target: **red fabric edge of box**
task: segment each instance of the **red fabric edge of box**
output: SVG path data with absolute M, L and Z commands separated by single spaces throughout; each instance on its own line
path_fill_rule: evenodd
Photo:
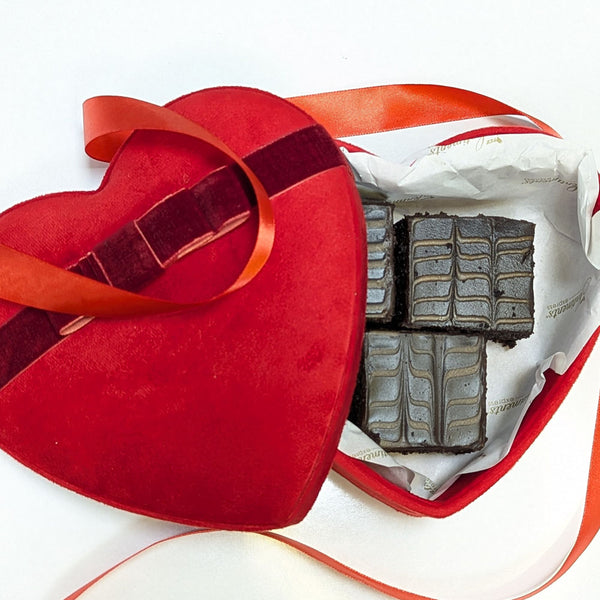
M 529 408 L 507 456 L 496 465 L 484 471 L 462 475 L 451 487 L 438 498 L 432 501 L 420 498 L 388 481 L 361 461 L 350 457 L 338 451 L 334 460 L 333 469 L 359 488 L 387 505 L 401 512 L 414 516 L 427 516 L 437 518 L 447 517 L 464 508 L 490 488 L 513 467 L 545 427 L 562 403 L 577 378 L 588 358 L 600 334 L 600 327 L 595 332 L 567 371 L 560 376 L 551 371 L 545 373 L 547 381 L 542 391 Z

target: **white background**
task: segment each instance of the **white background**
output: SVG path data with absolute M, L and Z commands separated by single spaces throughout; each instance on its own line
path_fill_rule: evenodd
M 88 159 L 82 152 L 81 102 L 96 94 L 125 94 L 161 104 L 190 91 L 222 84 L 254 86 L 285 96 L 386 83 L 435 83 L 467 88 L 492 96 L 546 121 L 567 138 L 600 154 L 598 2 L 481 2 L 399 1 L 205 2 L 192 1 L 18 2 L 0 0 L 0 206 L 4 208 L 42 193 L 97 187 L 105 167 Z M 373 575 L 415 591 L 459 599 L 473 596 L 474 585 L 489 589 L 475 598 L 494 598 L 493 592 L 540 557 L 576 515 L 585 485 L 585 470 L 598 384 L 597 369 L 589 368 L 586 378 L 528 454 L 504 480 L 459 515 L 443 521 L 407 518 L 378 504 L 335 475 L 329 479 L 308 519 L 288 532 Z M 184 528 L 121 512 L 60 489 L 0 453 L 0 599 L 59 600 L 101 572 L 147 544 Z M 374 598 L 379 596 L 314 566 L 290 552 L 238 534 L 207 536 L 182 553 L 178 549 L 113 578 L 111 589 L 98 587 L 95 598 L 149 598 L 144 581 L 158 594 L 161 582 L 175 589 L 171 597 L 255 598 Z M 600 591 L 600 542 L 596 539 L 587 553 L 561 581 L 538 596 L 542 600 L 571 597 L 592 598 Z M 571 464 L 580 465 L 568 482 L 569 491 L 558 490 L 553 476 Z M 577 442 L 567 454 L 555 455 L 565 434 Z

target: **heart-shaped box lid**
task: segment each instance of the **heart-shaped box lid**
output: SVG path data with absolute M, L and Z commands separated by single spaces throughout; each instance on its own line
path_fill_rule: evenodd
M 235 529 L 265 529 L 285 526 L 301 520 L 312 504 L 330 468 L 354 388 L 364 324 L 366 263 L 364 219 L 351 173 L 333 139 L 303 111 L 278 97 L 253 89 L 227 87 L 200 91 L 171 102 L 167 107 L 211 131 L 249 164 L 271 197 L 275 227 L 274 245 L 266 265 L 246 287 L 199 308 L 174 314 L 114 319 L 81 319 L 5 302 L 0 303 L 0 446 L 24 464 L 57 483 L 111 505 L 147 515 L 196 525 Z M 98 191 L 50 194 L 18 205 L 0 215 L 0 243 L 115 287 L 184 303 L 216 294 L 234 280 L 252 252 L 257 226 L 253 192 L 242 172 L 215 149 L 196 139 L 162 131 L 138 131 L 120 148 Z

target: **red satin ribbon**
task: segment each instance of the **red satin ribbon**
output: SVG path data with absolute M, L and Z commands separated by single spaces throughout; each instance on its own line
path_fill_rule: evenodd
M 513 600 L 526 600 L 549 586 L 565 574 L 576 561 L 592 540 L 600 526 L 600 426 L 600 402 L 595 429 L 587 491 L 583 517 L 575 544 L 561 567 L 549 581 L 530 593 L 520 596 Z M 303 543 L 274 532 L 258 532 L 258 534 L 272 539 L 295 549 L 336 571 L 356 581 L 391 597 L 401 600 L 436 600 L 430 597 L 417 594 L 391 586 L 368 576 Z M 67 597 L 65 600 L 75 600 L 100 580 L 120 566 L 145 551 L 159 544 L 184 536 L 211 532 L 207 530 L 201 530 L 183 534 L 152 544 L 116 565 Z
M 546 134 L 558 136 L 548 125 L 522 112 L 488 97 L 455 88 L 430 85 L 392 85 L 290 98 L 292 102 L 310 114 L 327 129 L 333 137 L 343 137 L 485 116 L 512 115 L 526 116 Z M 167 108 L 128 98 L 105 96 L 90 99 L 84 105 L 86 152 L 94 158 L 109 161 L 134 129 L 147 129 L 176 132 L 197 138 L 217 148 L 241 167 L 248 177 L 256 193 L 259 216 L 259 226 L 255 247 L 249 261 L 236 281 L 216 298 L 242 287 L 257 274 L 268 259 L 274 239 L 274 224 L 271 204 L 262 184 L 240 157 L 204 128 Z M 116 289 L 67 271 L 4 245 L 0 245 L 0 297 L 10 301 L 47 310 L 93 316 L 124 316 L 174 311 L 204 303 L 185 304 L 160 300 Z M 575 545 L 559 572 L 545 585 L 520 599 L 528 598 L 549 585 L 567 571 L 588 545 L 600 527 L 600 429 L 596 426 L 584 516 Z M 334 569 L 381 592 L 402 600 L 433 600 L 426 597 L 395 588 L 361 574 L 312 548 L 274 533 L 264 531 L 263 535 L 287 544 L 313 557 Z M 68 600 L 73 600 L 91 586 L 92 582 L 70 596 Z
M 213 146 L 240 166 L 250 181 L 256 194 L 258 213 L 258 230 L 255 245 L 247 264 L 233 284 L 215 296 L 190 303 L 181 303 L 157 299 L 121 290 L 65 270 L 0 243 L 0 297 L 9 301 L 42 309 L 76 315 L 107 317 L 121 317 L 173 312 L 196 307 L 217 299 L 242 287 L 254 278 L 268 260 L 274 241 L 274 225 L 272 205 L 263 185 L 243 160 L 218 138 L 196 123 L 169 109 L 131 98 L 108 96 L 91 98 L 84 105 L 85 150 L 90 156 L 99 160 L 110 161 L 118 149 L 134 130 L 156 130 L 174 132 L 193 137 Z
M 399 84 L 330 92 L 289 98 L 288 100 L 304 110 L 325 127 L 333 138 L 347 137 L 481 117 L 508 115 L 516 115 L 526 117 L 538 126 L 542 132 L 557 137 L 561 137 L 555 130 L 540 120 L 514 108 L 489 97 L 466 90 L 446 86 L 422 84 Z
M 566 573 L 589 545 L 600 528 L 600 402 L 599 402 L 596 420 L 583 517 L 576 540 L 572 549 L 556 574 L 547 582 L 531 592 L 513 599 L 514 600 L 525 600 L 535 595 L 548 587 Z M 315 559 L 340 573 L 387 595 L 400 600 L 434 600 L 436 599 L 412 593 L 389 585 L 367 576 L 312 548 L 302 543 L 272 532 L 263 532 L 264 535 L 288 545 Z
M 520 115 L 528 118 L 539 127 L 541 132 L 560 138 L 554 130 L 544 123 L 522 112 L 488 97 L 455 88 L 431 85 L 393 85 L 343 91 L 291 98 L 290 101 L 306 111 L 325 127 L 333 137 L 343 137 L 485 116 Z M 594 437 L 584 514 L 575 545 L 560 569 L 551 580 L 536 590 L 516 599 L 524 600 L 549 586 L 568 570 L 589 544 L 600 528 L 600 405 Z M 120 101 L 100 98 L 88 101 L 86 112 L 86 150 L 93 155 L 109 159 L 124 138 L 124 131 L 132 128 L 131 123 L 136 121 L 138 103 L 130 104 L 132 122 L 124 118 L 116 135 L 105 133 L 110 129 L 104 115 L 104 106 Z M 311 547 L 273 532 L 261 532 L 262 535 L 286 544 L 312 557 L 335 570 L 357 581 L 392 597 L 402 600 L 434 600 L 427 597 L 396 588 L 362 574 Z M 66 599 L 74 600 L 105 575 L 101 575 Z
M 583 517 L 575 544 L 561 567 L 550 580 L 535 590 L 513 600 L 525 600 L 535 595 L 552 584 L 568 571 L 592 540 L 600 525 L 600 404 L 599 404 L 594 435 L 587 491 Z M 368 576 L 303 543 L 274 532 L 258 532 L 258 534 L 272 539 L 295 549 L 336 571 L 360 583 L 394 598 L 401 600 L 436 600 L 430 597 L 417 594 L 391 586 Z M 96 583 L 111 572 L 128 561 L 145 551 L 157 545 L 181 537 L 201 533 L 209 533 L 208 529 L 182 534 L 153 544 L 126 559 L 99 576 L 69 596 L 64 600 L 75 600 Z

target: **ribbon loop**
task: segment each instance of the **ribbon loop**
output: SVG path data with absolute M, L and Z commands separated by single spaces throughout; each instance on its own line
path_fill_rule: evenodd
M 420 84 L 396 84 L 322 93 L 289 98 L 290 101 L 307 112 L 327 129 L 333 137 L 348 137 L 473 118 L 506 115 L 516 115 L 528 118 L 543 132 L 556 137 L 560 137 L 556 131 L 540 120 L 492 98 L 463 89 L 438 85 Z
M 0 243 L 0 297 L 12 302 L 45 310 L 76 315 L 104 317 L 125 317 L 174 312 L 196 307 L 218 299 L 244 286 L 254 278 L 266 263 L 274 243 L 274 226 L 273 211 L 269 197 L 261 182 L 247 164 L 223 142 L 198 124 L 169 109 L 135 99 L 115 96 L 103 96 L 89 99 L 84 105 L 84 123 L 86 150 L 90 157 L 109 162 L 134 130 L 155 130 L 173 132 L 194 137 L 216 148 L 240 167 L 248 178 L 255 192 L 258 211 L 258 229 L 255 245 L 246 265 L 235 281 L 225 290 L 213 297 L 190 303 L 181 303 L 157 299 L 115 288 L 63 269 Z

